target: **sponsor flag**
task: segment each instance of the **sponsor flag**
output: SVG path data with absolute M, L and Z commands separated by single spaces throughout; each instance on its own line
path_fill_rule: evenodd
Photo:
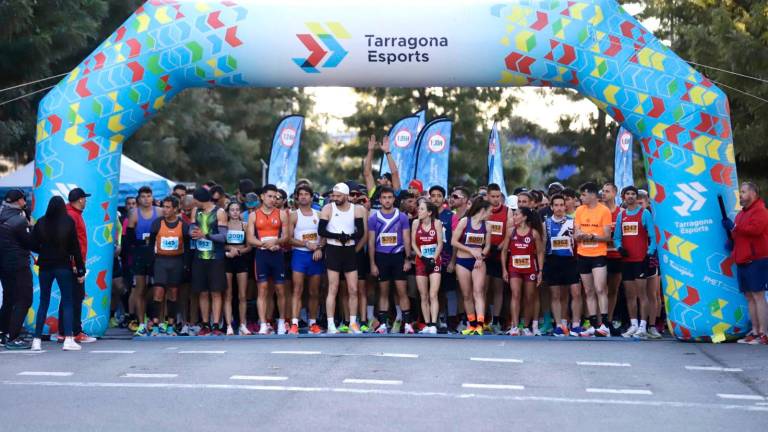
M 633 137 L 631 133 L 622 127 L 621 127 L 618 133 L 615 148 L 614 182 L 618 189 L 616 200 L 618 206 L 622 201 L 620 194 L 623 188 L 634 184 L 633 175 Z
M 424 129 L 420 132 L 416 145 L 417 149 L 417 162 L 414 177 L 422 182 L 425 190 L 432 186 L 437 185 L 441 186 L 447 190 L 448 186 L 448 176 L 450 149 L 452 128 L 452 121 L 445 118 L 440 118 L 432 121 L 426 125 Z
M 418 115 L 412 115 L 401 119 L 391 128 L 388 135 L 390 142 L 390 150 L 395 163 L 398 168 L 402 185 L 406 185 L 412 180 L 415 164 L 416 141 L 418 137 L 419 130 L 418 125 L 420 121 Z M 390 171 L 385 155 L 382 159 L 380 169 L 380 175 L 391 172 Z
M 296 181 L 298 160 L 299 155 L 301 134 L 303 126 L 304 117 L 296 115 L 292 115 L 282 119 L 275 131 L 274 135 L 268 171 L 268 183 L 276 185 L 279 188 L 284 190 L 290 195 L 294 190 Z
M 503 151 L 498 130 L 497 123 L 494 122 L 489 136 L 488 155 L 488 184 L 495 183 L 499 185 L 503 196 L 507 197 L 507 192 L 505 184 L 503 168 Z

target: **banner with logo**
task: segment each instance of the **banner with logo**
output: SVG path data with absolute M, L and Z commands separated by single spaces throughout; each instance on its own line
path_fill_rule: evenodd
M 620 194 L 623 188 L 634 184 L 633 175 L 633 135 L 623 127 L 621 127 L 618 133 L 615 148 L 614 182 L 618 189 L 616 200 L 618 206 L 622 201 Z
M 395 163 L 398 168 L 402 185 L 406 185 L 412 180 L 415 163 L 415 157 L 416 141 L 418 137 L 420 118 L 416 115 L 411 115 L 396 122 L 389 132 L 388 136 L 390 140 L 390 150 Z M 386 158 L 383 155 L 380 168 L 380 175 L 390 172 L 389 165 Z
M 489 136 L 488 155 L 488 184 L 495 183 L 499 185 L 503 196 L 507 197 L 507 192 L 505 184 L 503 166 L 503 150 L 499 136 L 497 123 L 494 122 Z
M 438 185 L 448 190 L 448 175 L 451 139 L 452 127 L 452 120 L 441 118 L 432 121 L 426 125 L 424 129 L 420 132 L 416 145 L 417 149 L 417 162 L 414 177 L 422 182 L 425 190 L 432 186 Z
M 295 187 L 301 134 L 304 121 L 304 116 L 293 115 L 284 118 L 279 124 L 274 133 L 271 153 L 268 171 L 268 183 L 276 185 L 279 188 L 284 190 L 290 195 L 293 191 Z

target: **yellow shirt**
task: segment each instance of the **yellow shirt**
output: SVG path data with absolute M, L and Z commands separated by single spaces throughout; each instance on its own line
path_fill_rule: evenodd
M 602 204 L 598 204 L 595 208 L 591 209 L 585 205 L 580 206 L 575 212 L 574 223 L 574 227 L 585 234 L 593 234 L 601 237 L 605 235 L 605 227 L 610 227 L 612 223 L 612 216 L 610 210 Z M 579 241 L 577 244 L 577 254 L 584 257 L 598 257 L 607 255 L 607 242 L 601 241 Z

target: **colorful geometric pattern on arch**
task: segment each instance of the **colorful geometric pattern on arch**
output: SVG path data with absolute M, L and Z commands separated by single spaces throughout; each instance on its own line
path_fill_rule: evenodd
M 84 325 L 86 332 L 101 336 L 107 327 L 112 245 L 120 155 L 123 142 L 182 89 L 193 87 L 265 85 L 377 85 L 381 82 L 411 82 L 412 76 L 426 76 L 424 86 L 432 76 L 465 85 L 540 86 L 571 87 L 588 97 L 641 140 L 658 230 L 663 287 L 671 327 L 676 337 L 687 340 L 722 340 L 743 333 L 747 327 L 746 303 L 736 287 L 735 268 L 725 250 L 716 197 L 722 194 L 732 216 L 736 209 L 736 178 L 728 102 L 722 91 L 661 44 L 614 1 L 521 0 L 496 3 L 490 1 L 444 2 L 439 11 L 433 7 L 437 2 L 391 1 L 399 5 L 408 3 L 409 15 L 384 12 L 372 16 L 341 1 L 315 2 L 296 0 L 303 7 L 279 14 L 284 3 L 228 0 L 149 0 L 46 96 L 39 109 L 34 201 L 42 203 L 79 185 L 92 194 L 85 215 L 89 241 L 87 296 Z M 431 64 L 382 66 L 365 64 L 360 39 L 370 28 L 380 26 L 380 33 L 409 35 L 416 28 L 441 25 L 445 19 L 430 21 L 413 28 L 413 19 L 450 10 L 463 24 L 439 27 L 452 40 L 450 47 L 432 51 L 433 62 L 463 62 L 458 66 L 422 70 Z M 343 39 L 343 49 L 335 50 L 323 41 L 326 54 L 307 64 L 324 73 L 307 73 L 293 59 L 306 60 L 315 53 L 298 39 L 297 34 L 334 34 L 328 23 L 343 22 L 350 39 Z M 295 16 L 293 24 L 275 28 L 278 17 Z M 484 44 L 465 52 L 461 40 Z M 308 23 L 320 23 L 325 33 L 308 28 Z M 46 205 L 35 206 L 34 217 L 40 217 Z M 50 310 L 57 309 L 55 296 Z M 268 9 L 274 16 L 259 13 Z

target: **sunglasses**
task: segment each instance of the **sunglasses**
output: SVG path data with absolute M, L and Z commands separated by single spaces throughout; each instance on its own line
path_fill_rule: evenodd
M 463 199 L 464 197 L 460 195 L 454 194 L 450 196 L 452 197 L 450 198 L 455 199 Z

